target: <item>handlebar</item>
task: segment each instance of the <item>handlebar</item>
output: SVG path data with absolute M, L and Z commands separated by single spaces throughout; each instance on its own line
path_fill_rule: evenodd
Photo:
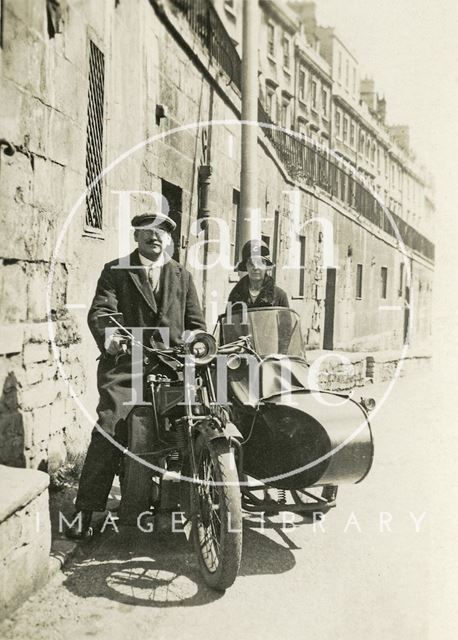
M 127 354 L 127 345 L 131 344 L 135 344 L 147 351 L 156 355 L 165 357 L 165 358 L 174 360 L 178 362 L 187 355 L 185 345 L 178 345 L 174 347 L 167 348 L 149 347 L 144 344 L 135 338 L 133 334 L 127 329 L 114 317 L 110 316 L 111 320 L 120 330 L 121 335 L 125 341 L 125 346 L 122 347 L 122 355 Z M 251 335 L 243 336 L 232 342 L 218 347 L 217 353 L 222 354 L 233 354 L 245 350 L 253 352 L 250 344 L 251 340 Z

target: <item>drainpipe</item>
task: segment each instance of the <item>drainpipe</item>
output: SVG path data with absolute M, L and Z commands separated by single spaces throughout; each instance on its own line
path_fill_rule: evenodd
M 241 139 L 240 205 L 238 222 L 239 236 L 239 247 L 241 248 L 246 241 L 255 237 L 260 238 L 261 234 L 260 221 L 260 214 L 258 210 L 257 157 L 257 126 L 251 125 L 242 125 Z M 242 51 L 242 121 L 258 122 L 258 35 L 259 31 L 258 14 L 258 0 L 243 0 L 243 28 Z

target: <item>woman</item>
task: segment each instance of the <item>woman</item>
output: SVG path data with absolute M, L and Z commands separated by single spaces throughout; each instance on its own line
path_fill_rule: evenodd
M 266 271 L 274 266 L 270 258 L 268 245 L 264 242 L 259 240 L 249 240 L 242 248 L 242 259 L 234 270 L 248 273 L 235 286 L 229 294 L 228 307 L 235 311 L 238 304 L 245 304 L 248 308 L 259 307 L 289 307 L 288 297 L 285 291 L 275 285 L 273 279 Z
M 242 259 L 234 270 L 248 273 L 235 286 L 229 294 L 227 309 L 233 313 L 240 309 L 245 304 L 247 308 L 264 307 L 289 307 L 288 297 L 285 291 L 275 285 L 273 279 L 266 271 L 274 266 L 270 258 L 268 245 L 261 240 L 249 240 L 242 248 Z M 286 317 L 281 320 L 278 332 L 278 353 L 287 353 L 291 332 L 291 325 L 290 318 Z M 274 502 L 267 486 L 264 490 L 264 502 Z

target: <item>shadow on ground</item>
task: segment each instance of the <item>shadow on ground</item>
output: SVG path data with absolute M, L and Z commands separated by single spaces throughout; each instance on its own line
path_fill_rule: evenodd
M 124 605 L 157 607 L 200 606 L 221 598 L 225 593 L 215 591 L 207 587 L 199 571 L 193 548 L 183 534 L 144 533 L 135 527 L 120 527 L 118 534 L 112 531 L 99 534 L 79 551 L 77 556 L 67 570 L 64 585 L 71 593 L 83 598 L 106 598 Z M 252 522 L 244 522 L 243 553 L 239 576 L 278 574 L 291 570 L 296 564 L 290 547 L 277 543 L 255 528 Z

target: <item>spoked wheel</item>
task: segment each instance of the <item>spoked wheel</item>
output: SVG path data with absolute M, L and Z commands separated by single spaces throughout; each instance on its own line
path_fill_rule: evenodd
M 242 521 L 241 498 L 238 475 L 233 453 L 225 439 L 209 441 L 201 435 L 196 443 L 196 454 L 198 482 L 192 484 L 193 505 L 192 530 L 193 540 L 202 574 L 207 584 L 214 589 L 223 590 L 231 586 L 235 580 L 240 565 L 242 545 Z

